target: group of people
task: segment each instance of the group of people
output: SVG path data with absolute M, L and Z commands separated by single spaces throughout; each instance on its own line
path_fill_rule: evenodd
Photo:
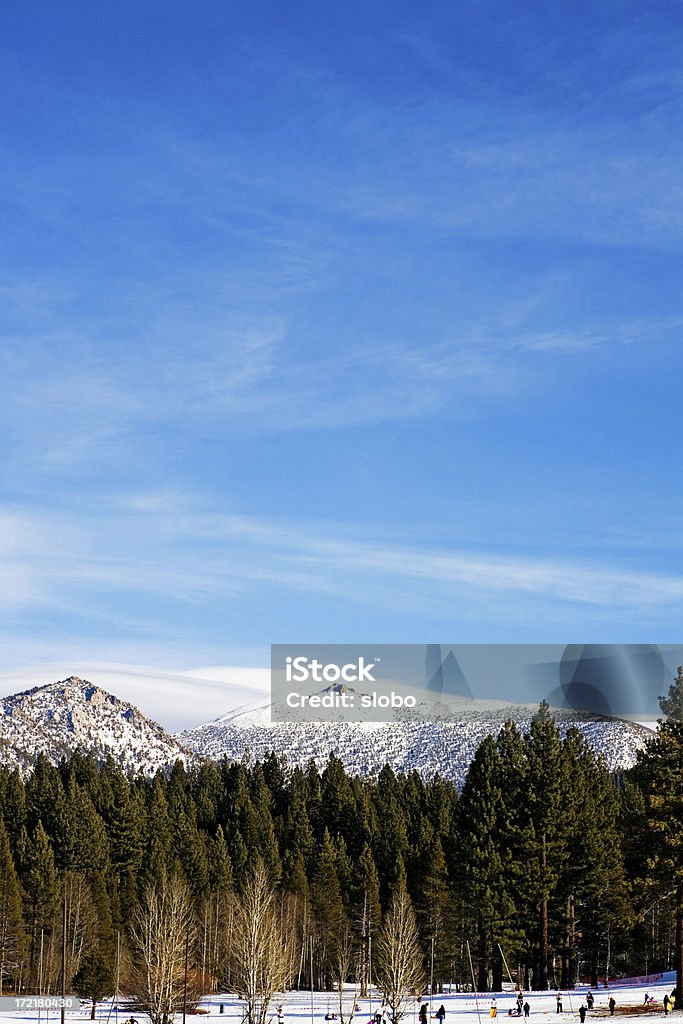
M 517 991 L 515 1006 L 508 1009 L 508 1016 L 528 1019 L 530 1015 L 530 1003 L 524 1000 L 523 991 Z M 584 1024 L 588 1010 L 593 1010 L 595 1001 L 593 993 L 589 990 L 584 1002 L 579 1008 L 580 1023 Z M 384 1001 L 374 1013 L 372 1020 L 367 1024 L 387 1024 L 387 1006 Z M 677 993 L 675 988 L 670 995 L 666 994 L 663 999 L 664 1013 L 666 1017 L 675 1008 Z M 418 1014 L 419 1024 L 429 1024 L 429 1004 L 423 1001 Z M 432 1017 L 440 1024 L 444 1024 L 446 1015 L 445 1007 L 442 1003 Z M 556 997 L 556 1013 L 563 1013 L 563 994 L 558 991 Z M 607 1003 L 610 1016 L 615 1016 L 616 1001 L 611 995 Z M 491 1000 L 490 1019 L 495 1020 L 497 1016 L 497 1004 L 495 997 Z M 277 1024 L 283 1024 L 284 1020 L 283 1008 L 280 1004 L 277 1008 Z M 324 1015 L 326 1021 L 337 1021 L 336 1014 L 328 1012 Z M 654 997 L 646 993 L 644 1000 L 645 1006 L 655 1002 Z M 137 1022 L 132 1018 L 124 1024 L 137 1024 Z M 356 1005 L 355 1009 L 360 1011 L 360 1006 Z
M 588 1010 L 592 1010 L 594 1006 L 594 996 L 590 990 L 587 994 L 585 1004 L 583 1002 L 579 1009 L 579 1015 L 581 1024 L 584 1024 L 586 1016 Z M 610 1014 L 614 1015 L 614 1009 L 616 1005 L 612 999 L 613 1006 L 610 1006 Z
M 523 991 L 519 990 L 516 996 L 516 1002 L 514 1007 L 508 1010 L 508 1016 L 513 1017 L 521 1017 L 528 1018 L 530 1013 L 530 1003 L 524 1001 Z
M 420 1024 L 427 1024 L 429 1015 L 429 1010 L 428 1005 L 425 1001 L 420 1008 L 418 1016 Z M 446 1013 L 445 1007 L 442 1003 L 436 1012 L 431 1016 L 435 1019 L 441 1024 L 444 1024 Z
M 664 1012 L 666 1017 L 673 1010 L 676 1004 L 677 1000 L 677 991 L 675 988 L 670 995 L 665 994 L 663 1001 Z

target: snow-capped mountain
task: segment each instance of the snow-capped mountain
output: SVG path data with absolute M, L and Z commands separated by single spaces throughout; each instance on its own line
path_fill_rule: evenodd
M 527 729 L 538 708 L 534 705 L 517 705 L 503 701 L 463 700 L 457 703 L 457 719 L 426 722 L 402 721 L 363 723 L 335 722 L 271 722 L 271 704 L 267 703 L 240 707 L 212 722 L 178 734 L 177 738 L 188 748 L 210 759 L 225 757 L 239 762 L 249 752 L 256 761 L 271 752 L 285 756 L 290 763 L 304 767 L 312 760 L 322 769 L 332 753 L 336 754 L 350 773 L 377 774 L 387 762 L 396 771 L 416 770 L 426 778 L 438 773 L 461 786 L 477 746 L 489 734 L 496 735 L 506 720 L 513 719 L 521 730 Z M 602 754 L 611 770 L 623 770 L 634 765 L 638 750 L 643 748 L 652 731 L 638 724 L 619 719 L 600 718 L 562 709 L 553 709 L 553 713 L 563 735 L 572 726 L 578 727 L 593 748 Z
M 351 723 L 342 721 L 324 723 L 272 722 L 270 702 L 238 707 L 215 721 L 172 736 L 129 703 L 76 676 L 34 688 L 0 700 L 0 764 L 27 770 L 41 751 L 55 763 L 78 748 L 100 759 L 110 756 L 127 772 L 149 773 L 170 767 L 178 758 L 188 764 L 203 758 L 239 760 L 249 753 L 256 761 L 272 751 L 303 768 L 312 760 L 322 769 L 332 753 L 339 756 L 350 773 L 377 774 L 387 762 L 397 772 L 415 769 L 426 778 L 438 773 L 461 786 L 477 746 L 489 734 L 495 734 L 510 717 L 523 729 L 527 728 L 538 706 L 462 698 L 447 706 L 431 706 L 436 720 Z M 600 718 L 558 708 L 553 712 L 563 733 L 575 724 L 614 771 L 630 767 L 651 732 L 641 725 L 618 719 Z
M 92 754 L 100 760 L 110 755 L 124 771 L 151 773 L 170 766 L 179 758 L 188 764 L 197 759 L 179 741 L 133 706 L 85 680 L 72 676 L 65 680 L 41 686 L 4 698 L 0 702 L 0 763 L 25 770 L 31 766 L 40 751 L 54 763 L 78 749 Z

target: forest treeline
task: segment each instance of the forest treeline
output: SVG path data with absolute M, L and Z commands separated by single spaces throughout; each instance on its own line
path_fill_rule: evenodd
M 28 777 L 0 768 L 0 990 L 57 991 L 60 983 L 64 898 L 66 902 L 67 987 L 95 954 L 101 971 L 118 971 L 121 987 L 134 964 L 133 935 L 143 907 L 168 879 L 181 880 L 193 906 L 191 968 L 207 988 L 231 989 L 229 940 L 254 863 L 262 863 L 297 951 L 292 961 L 291 985 L 327 988 L 334 982 L 341 949 L 355 949 L 348 971 L 367 977 L 373 950 L 395 893 L 408 891 L 427 969 L 434 965 L 434 986 L 454 982 L 497 991 L 509 971 L 524 988 L 570 987 L 581 977 L 596 985 L 599 975 L 650 973 L 680 967 L 683 918 L 683 676 L 681 672 L 662 705 L 667 717 L 632 771 L 616 779 L 576 729 L 562 736 L 544 704 L 524 735 L 511 721 L 478 747 L 461 793 L 439 776 L 425 782 L 416 772 L 397 776 L 388 765 L 373 779 L 349 776 L 336 756 L 320 771 L 312 764 L 303 771 L 272 755 L 259 763 L 206 762 L 188 770 L 179 761 L 167 775 L 127 778 L 115 764 L 77 753 L 56 767 L 41 755 Z

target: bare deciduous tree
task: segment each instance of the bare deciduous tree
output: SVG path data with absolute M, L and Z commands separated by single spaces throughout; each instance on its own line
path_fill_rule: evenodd
M 340 1024 L 351 1024 L 354 1018 L 361 987 L 361 965 L 359 951 L 355 949 L 347 927 L 338 942 L 336 953 L 333 963 L 333 977 L 338 993 L 338 1017 Z M 352 978 L 354 982 L 352 989 L 345 988 L 346 983 Z
M 182 1009 L 184 998 L 186 949 L 193 949 L 195 937 L 195 916 L 189 888 L 182 878 L 175 876 L 159 884 L 150 886 L 136 915 L 132 931 L 134 960 L 132 988 L 138 1007 L 149 1016 L 153 1024 L 169 1024 L 175 1013 Z M 188 1004 L 196 1002 L 199 994 L 194 989 L 195 973 L 189 973 Z
M 66 921 L 66 972 L 67 986 L 79 968 L 82 956 L 96 944 L 98 931 L 97 911 L 94 903 L 91 889 L 83 874 L 73 871 L 67 871 L 63 878 L 62 899 L 66 899 L 67 916 Z M 63 922 L 60 908 L 56 915 L 53 928 L 45 934 L 42 962 L 42 987 L 47 992 L 58 992 L 61 984 Z
M 295 945 L 292 934 L 278 908 L 275 892 L 263 863 L 259 860 L 252 869 L 241 894 L 236 898 L 231 947 L 231 975 L 233 983 L 246 1000 L 244 1024 L 265 1024 L 269 1006 L 275 994 L 286 989 L 291 982 L 295 967 Z
M 410 1000 L 420 994 L 425 982 L 424 964 L 419 942 L 419 937 L 414 910 L 406 888 L 402 885 L 396 892 L 378 939 L 376 950 L 375 969 L 376 980 L 383 993 L 389 1012 L 390 1024 L 397 1024 L 409 1011 Z

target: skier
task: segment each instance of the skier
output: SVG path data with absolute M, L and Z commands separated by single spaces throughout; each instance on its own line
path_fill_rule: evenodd
M 562 995 L 558 990 L 556 998 L 556 1012 L 560 1014 L 563 1010 L 562 999 Z
M 582 1004 L 579 1009 L 579 1013 L 581 1024 L 584 1024 L 587 1010 L 586 1006 Z
M 592 1010 L 594 1005 L 594 997 L 591 991 L 589 991 L 586 998 L 587 1006 L 589 1010 Z
M 520 989 L 517 994 L 517 1000 L 516 998 L 517 1006 L 517 1011 L 519 1016 L 523 1015 L 522 1014 L 523 1006 L 523 994 Z
M 491 1003 L 490 1012 L 490 1019 L 495 1020 L 497 1013 L 497 1006 L 495 998 L 493 998 Z
M 610 1016 L 614 1016 L 616 1004 L 614 997 L 611 995 L 608 1004 Z

